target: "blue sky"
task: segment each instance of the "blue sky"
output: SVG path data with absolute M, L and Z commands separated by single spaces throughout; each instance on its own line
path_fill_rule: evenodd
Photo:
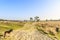
M 33 17 L 38 16 L 41 18 L 39 19 L 60 19 L 60 0 L 0 0 L 0 18 L 3 19 L 19 19 L 17 20 L 29 19 L 29 17 Z

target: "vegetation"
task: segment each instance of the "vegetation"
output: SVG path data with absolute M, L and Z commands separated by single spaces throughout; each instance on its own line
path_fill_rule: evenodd
M 41 21 L 43 22 L 39 21 L 34 22 L 33 19 L 31 16 L 30 21 L 25 21 L 27 22 L 23 21 L 0 21 L 0 35 L 4 35 L 2 34 L 7 30 L 11 29 L 16 30 L 21 30 L 19 29 L 23 30 L 22 29 L 30 31 L 29 32 L 34 30 L 37 29 L 38 31 L 44 33 L 42 34 L 46 34 L 52 38 L 58 38 L 56 39 L 60 40 L 60 21 Z M 35 20 L 38 20 L 39 18 L 40 17 L 35 17 Z M 32 20 L 33 22 L 31 22 Z
M 39 17 L 37 16 L 35 17 L 34 17 L 36 22 L 40 21 L 39 20 Z

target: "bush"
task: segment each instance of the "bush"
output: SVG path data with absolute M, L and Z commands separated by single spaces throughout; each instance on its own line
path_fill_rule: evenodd
M 50 34 L 54 36 L 56 35 L 51 31 L 49 31 L 49 35 Z
M 38 31 L 43 33 L 44 34 L 49 34 L 47 33 L 42 29 L 38 27 L 37 28 Z

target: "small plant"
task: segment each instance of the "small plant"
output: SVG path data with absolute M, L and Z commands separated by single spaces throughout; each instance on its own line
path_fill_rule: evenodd
M 49 34 L 47 33 L 42 29 L 38 27 L 37 28 L 38 31 L 43 33 L 44 34 Z
M 37 24 L 34 25 L 37 27 L 41 27 L 41 25 Z
M 42 24 L 40 25 L 42 26 L 40 27 L 45 28 L 46 25 Z
M 60 28 L 56 28 L 56 32 L 60 32 Z
M 49 31 L 49 35 L 50 34 L 54 36 L 56 35 L 51 31 Z
M 56 32 L 59 32 L 59 28 L 56 28 Z

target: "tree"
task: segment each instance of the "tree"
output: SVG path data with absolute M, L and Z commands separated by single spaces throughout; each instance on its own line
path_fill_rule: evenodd
M 48 21 L 48 19 L 45 20 Z
M 35 17 L 33 18 L 35 18 L 35 22 L 39 21 L 39 17 L 37 16 Z
M 30 17 L 30 21 L 33 21 L 33 19 L 34 18 Z

